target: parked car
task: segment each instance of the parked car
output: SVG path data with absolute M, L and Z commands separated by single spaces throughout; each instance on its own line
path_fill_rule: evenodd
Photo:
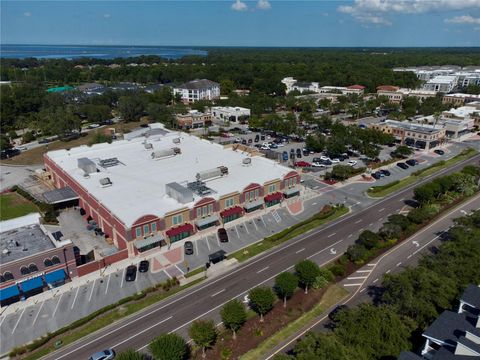
M 383 169 L 379 171 L 383 174 L 385 175 L 383 176 L 389 176 L 391 175 L 390 171 L 386 169 Z
M 408 169 L 409 167 L 406 163 L 400 162 L 396 164 L 398 165 L 397 166 L 403 169 Z
M 261 135 L 260 138 L 260 140 L 265 140 L 265 135 Z
M 340 161 L 338 158 L 333 158 L 335 159 L 331 159 L 331 161 L 333 164 L 337 164 L 341 162 Z
M 311 167 L 311 164 L 309 162 L 303 161 L 299 161 L 294 163 L 294 166 L 299 167 Z
M 247 142 L 249 143 L 247 144 L 251 144 L 253 141 L 250 137 Z
M 410 159 L 406 161 L 405 160 L 406 164 L 408 164 L 410 166 L 414 166 L 418 164 L 418 161 L 414 159 Z
M 295 149 L 293 148 L 291 148 L 290 151 L 290 153 L 295 153 Z
M 248 144 L 246 143 L 248 142 L 244 139 L 240 142 L 244 145 Z
M 439 155 L 444 155 L 445 153 L 443 150 L 437 149 L 433 151 L 435 152 L 434 153 L 438 154 Z
M 303 156 L 308 156 L 310 152 L 309 151 L 309 150 L 304 148 L 302 151 Z
M 100 127 L 100 125 L 95 123 L 88 125 L 89 130 L 90 129 L 94 129 Z
M 313 161 L 311 165 L 314 167 L 325 167 L 325 165 L 320 162 Z
M 327 156 L 322 156 L 319 158 L 323 161 L 328 161 L 326 160 L 330 161 L 330 158 Z
M 147 260 L 144 260 L 140 261 L 138 270 L 139 270 L 140 273 L 143 273 L 148 272 L 149 268 L 149 261 Z
M 283 161 L 288 161 L 289 157 L 289 155 L 287 151 L 283 151 L 282 153 L 282 157 Z
M 184 246 L 184 251 L 185 255 L 193 255 L 194 253 L 193 242 L 191 241 L 185 241 Z
M 278 145 L 274 143 L 272 143 L 271 145 L 270 143 L 270 148 L 273 149 L 277 149 L 278 147 Z
M 108 349 L 103 351 L 93 353 L 89 359 L 90 360 L 110 360 L 114 359 L 116 355 L 114 350 L 112 349 Z
M 379 171 L 372 173 L 372 176 L 373 178 L 378 180 L 379 179 L 385 176 L 384 174 L 383 174 Z
M 131 265 L 126 268 L 125 279 L 128 282 L 135 281 L 136 277 L 137 268 L 135 265 Z
M 258 134 L 257 134 L 254 139 L 254 142 L 259 142 L 260 138 Z
M 349 160 L 348 163 L 348 165 L 353 166 L 354 166 L 358 163 L 357 162 L 356 160 Z
M 332 165 L 332 161 L 330 160 L 322 160 L 322 161 L 321 163 L 327 166 L 328 166 Z
M 218 236 L 220 242 L 228 242 L 228 234 L 225 228 L 219 228 L 217 232 Z

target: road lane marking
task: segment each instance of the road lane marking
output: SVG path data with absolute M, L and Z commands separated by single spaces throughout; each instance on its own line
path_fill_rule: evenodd
M 358 270 L 355 272 L 362 273 L 368 273 L 372 271 L 373 270 Z
M 312 206 L 317 205 L 317 202 L 313 202 L 315 203 L 312 203 Z
M 400 202 L 404 202 L 404 200 L 406 199 L 402 198 L 398 201 Z
M 355 224 L 360 224 L 358 223 L 362 222 L 362 219 L 360 219 L 356 221 Z
M 52 317 L 53 319 L 55 315 L 62 298 L 63 294 L 61 294 L 57 303 L 55 307 L 54 311 L 52 315 Z
M 427 246 L 432 242 L 439 238 L 441 236 L 439 235 L 438 235 L 431 240 L 426 243 L 426 244 L 419 248 L 411 254 L 414 255 L 423 249 Z
M 111 275 L 112 274 L 109 274 L 106 287 L 105 294 L 107 294 L 110 281 Z
M 407 259 L 409 259 L 413 256 L 411 255 L 409 255 L 408 254 Z
M 372 282 L 375 283 L 380 279 L 377 278 Z
M 296 251 L 295 253 L 298 254 L 306 249 L 304 248 L 301 249 Z
M 12 331 L 12 335 L 14 333 L 21 319 L 21 318 L 23 315 L 26 309 L 26 306 L 21 313 Z
M 363 288 L 363 289 L 359 291 L 362 292 L 366 290 L 366 288 Z
M 361 286 L 364 284 L 362 283 L 357 283 L 353 284 L 344 284 L 343 286 L 347 287 L 348 286 Z
M 216 292 L 215 293 L 210 296 L 213 297 L 214 297 L 224 292 L 226 290 L 225 288 L 221 290 Z
M 400 262 L 396 264 L 396 267 L 400 266 L 402 263 L 403 262 Z
M 367 276 L 357 277 L 347 277 L 347 280 L 351 280 L 364 279 L 368 277 L 368 274 Z
M 375 223 L 370 223 L 369 225 L 371 228 L 374 224 Z
M 329 238 L 337 234 L 335 233 L 333 233 L 327 236 L 327 238 Z
M 315 256 L 325 251 L 330 249 L 331 247 L 332 246 L 333 246 L 343 241 L 343 240 L 344 239 L 340 240 L 334 243 L 330 246 L 323 249 L 307 257 L 307 259 L 310 259 Z M 293 267 L 292 265 L 291 267 Z
M 35 324 L 38 317 L 42 309 L 45 302 L 44 300 L 41 304 L 40 308 L 34 319 L 33 324 L 32 322 L 32 327 Z
M 386 274 L 390 273 L 392 271 L 390 269 L 386 271 Z
M 382 212 L 386 209 L 384 208 L 380 209 L 379 208 L 378 212 Z
M 71 309 L 73 309 L 76 301 L 76 299 L 78 295 L 80 289 L 80 285 L 79 287 L 78 285 L 77 290 L 72 304 Z
M 92 285 L 92 289 L 88 300 L 90 302 L 92 297 L 96 281 L 96 279 L 94 279 L 94 281 Z
M 350 238 L 354 235 L 352 234 L 350 234 L 349 233 L 348 238 Z
M 257 275 L 258 274 L 270 268 L 268 267 L 270 266 L 267 266 L 257 271 Z
M 367 264 L 367 266 L 375 266 L 378 264 L 376 263 L 371 263 Z

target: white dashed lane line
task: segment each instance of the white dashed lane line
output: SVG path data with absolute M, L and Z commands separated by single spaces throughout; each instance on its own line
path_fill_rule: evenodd
M 305 248 L 304 248 L 297 250 L 295 253 L 297 254 L 305 250 Z

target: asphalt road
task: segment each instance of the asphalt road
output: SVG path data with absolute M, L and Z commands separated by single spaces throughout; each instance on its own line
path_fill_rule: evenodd
M 261 255 L 239 266 L 230 272 L 202 283 L 138 313 L 107 327 L 45 357 L 45 359 L 86 359 L 94 352 L 109 348 L 119 351 L 129 348 L 144 350 L 155 336 L 168 332 L 177 332 L 184 335 L 192 321 L 201 318 L 211 318 L 218 319 L 218 310 L 226 302 L 234 298 L 243 299 L 250 289 L 262 284 L 269 284 L 278 273 L 291 269 L 298 261 L 309 258 L 323 265 L 333 260 L 355 241 L 358 234 L 366 228 L 378 226 L 382 222 L 379 218 L 386 218 L 389 214 L 398 213 L 405 205 L 405 200 L 410 198 L 414 187 L 432 178 L 461 168 L 468 163 L 478 163 L 480 154 L 472 158 L 440 172 L 375 203 L 368 207 L 352 213 L 325 226 L 298 237 L 280 246 L 274 250 Z
M 374 299 L 380 288 L 384 274 L 395 273 L 400 272 L 408 266 L 414 266 L 422 256 L 434 249 L 442 240 L 442 236 L 453 223 L 453 219 L 463 216 L 473 210 L 480 209 L 480 195 L 478 195 L 455 207 L 434 222 L 420 230 L 408 239 L 394 247 L 368 264 L 359 269 L 341 282 L 344 287 L 351 292 L 341 303 L 351 307 L 366 302 L 370 302 Z M 326 314 L 296 334 L 290 337 L 273 349 L 266 359 L 270 359 L 276 354 L 290 351 L 295 345 L 298 340 L 309 330 L 316 331 L 328 331 L 326 326 L 330 322 Z M 330 310 L 332 310 L 338 305 L 334 305 Z

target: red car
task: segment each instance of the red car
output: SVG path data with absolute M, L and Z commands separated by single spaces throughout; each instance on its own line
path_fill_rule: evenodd
M 305 161 L 298 161 L 300 162 L 296 162 L 295 161 L 294 166 L 299 167 L 309 167 L 313 166 L 309 163 Z

